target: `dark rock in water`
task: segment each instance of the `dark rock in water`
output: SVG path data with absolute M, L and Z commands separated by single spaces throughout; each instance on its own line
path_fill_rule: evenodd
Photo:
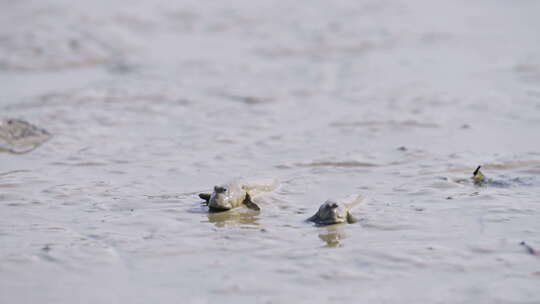
M 17 154 L 21 154 L 29 152 L 33 150 L 48 140 L 52 135 L 47 131 L 31 124 L 23 120 L 15 119 L 0 119 L 0 152 L 5 152 Z

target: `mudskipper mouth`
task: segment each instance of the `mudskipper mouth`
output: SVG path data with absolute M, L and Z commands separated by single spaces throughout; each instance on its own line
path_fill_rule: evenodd
M 345 221 L 339 219 L 333 218 L 331 219 L 323 220 L 316 223 L 317 226 L 323 226 L 332 225 L 342 223 Z
M 338 213 L 336 209 L 334 209 L 332 213 L 333 213 L 331 217 L 328 221 L 329 222 L 336 223 L 340 223 L 344 222 L 344 217 L 340 214 Z
M 210 204 L 207 206 L 209 207 L 209 211 L 214 212 L 223 212 L 232 209 L 232 208 L 231 204 L 227 203 L 222 203 L 214 201 L 211 200 Z
M 224 212 L 229 210 L 232 208 L 219 208 L 218 206 L 218 208 L 210 206 L 209 207 L 209 212 L 213 213 Z

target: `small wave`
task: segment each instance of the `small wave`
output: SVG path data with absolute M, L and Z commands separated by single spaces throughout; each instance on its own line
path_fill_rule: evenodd
M 435 123 L 423 122 L 419 122 L 414 120 L 410 120 L 400 121 L 391 120 L 389 121 L 364 121 L 342 122 L 334 122 L 330 124 L 331 126 L 342 127 L 348 127 L 363 126 L 367 127 L 374 126 L 380 126 L 401 127 L 410 127 L 431 128 L 435 128 L 440 126 Z
M 500 162 L 486 163 L 482 164 L 482 170 L 506 170 L 524 168 L 531 166 L 536 166 L 540 165 L 540 160 L 519 160 L 517 161 L 506 161 Z M 471 167 L 457 167 L 447 170 L 453 172 L 462 172 L 471 171 L 471 172 L 475 169 Z
M 103 166 L 107 166 L 107 163 L 103 162 L 92 161 L 78 162 L 66 162 L 57 161 L 49 163 L 52 165 L 68 166 L 83 167 L 88 167 Z
M 275 101 L 273 98 L 266 97 L 246 96 L 230 94 L 220 94 L 221 96 L 231 100 L 237 101 L 243 103 L 247 105 L 255 105 L 271 103 Z
M 32 172 L 29 170 L 12 170 L 14 171 L 0 172 L 0 176 L 5 176 L 18 173 L 23 173 Z
M 302 163 L 296 163 L 295 166 L 300 167 L 374 167 L 381 166 L 378 164 L 360 161 L 356 161 L 352 160 L 350 161 L 317 161 Z

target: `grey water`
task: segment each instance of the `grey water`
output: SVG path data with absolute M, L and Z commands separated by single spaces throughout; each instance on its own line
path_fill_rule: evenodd
M 369 303 L 540 303 L 540 64 L 540 1 L 373 1 L 176 1 L 18 1 L 0 2 L 0 117 L 21 118 L 52 133 L 52 138 L 37 149 L 22 155 L 0 153 L 0 303 Z M 196 194 L 237 178 L 275 178 L 281 182 L 277 191 L 256 197 L 261 213 L 242 208 L 224 213 L 208 213 Z M 359 223 L 320 227 L 304 222 L 326 199 L 360 193 L 367 199 L 353 210 Z M 468 179 L 479 164 L 487 177 L 499 180 L 504 187 L 476 187 Z

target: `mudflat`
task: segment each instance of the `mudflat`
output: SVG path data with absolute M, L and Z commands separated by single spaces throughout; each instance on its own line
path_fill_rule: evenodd
M 0 153 L 0 303 L 255 303 L 335 303 L 540 303 L 540 41 L 540 1 L 402 1 L 129 1 L 18 1 L 0 3 L 0 117 L 24 120 L 52 134 L 52 138 L 27 154 Z M 277 190 L 254 199 L 261 212 L 240 208 L 221 213 L 208 213 L 196 195 L 230 180 L 255 177 L 275 178 L 281 182 Z M 327 198 L 358 194 L 367 198 L 353 210 L 357 223 L 319 227 L 305 222 Z M 482 187 L 454 181 L 469 178 L 479 164 L 485 177 L 508 182 L 509 187 Z

